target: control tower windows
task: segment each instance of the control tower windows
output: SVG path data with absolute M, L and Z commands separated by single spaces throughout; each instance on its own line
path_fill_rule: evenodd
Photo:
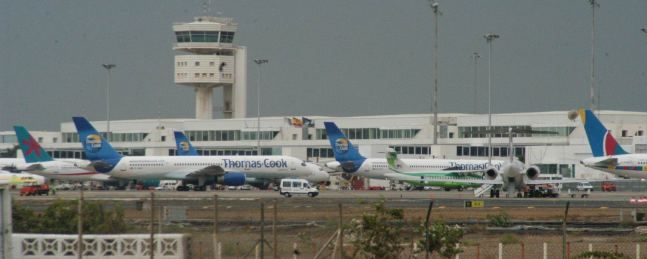
M 220 37 L 220 42 L 223 43 L 232 43 L 233 41 L 234 36 L 234 32 L 222 31 Z
M 174 34 L 176 34 L 177 42 L 191 42 L 190 33 L 187 31 L 179 31 Z

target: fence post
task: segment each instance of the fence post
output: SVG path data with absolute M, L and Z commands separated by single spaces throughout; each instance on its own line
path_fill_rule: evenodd
M 214 213 L 213 218 L 213 233 L 214 251 L 215 257 L 216 259 L 220 259 L 221 257 L 220 248 L 218 240 L 218 195 L 216 194 L 213 199 L 214 210 L 213 213 Z
M 260 255 L 260 257 L 256 257 L 263 259 L 264 257 L 264 244 L 265 240 L 264 235 L 264 204 L 265 203 L 261 202 L 260 207 L 261 213 L 260 232 L 260 236 L 259 247 L 257 247 L 257 250 Z
M 618 245 L 616 244 L 614 245 L 615 251 L 615 253 L 618 254 Z
M 521 249 L 521 259 L 525 259 L 525 246 L 523 242 L 520 243 Z
M 636 258 L 639 259 L 640 259 L 640 245 L 638 242 L 636 245 Z
M 588 246 L 588 251 L 591 252 L 593 251 L 593 248 L 592 243 L 589 243 Z
M 503 245 L 504 244 L 500 243 L 498 245 L 498 257 L 499 259 L 503 259 Z
M 457 253 L 455 259 L 460 259 L 460 254 Z M 460 247 L 459 243 L 456 243 L 456 245 L 457 251 Z
M 154 226 L 155 220 L 154 222 L 155 212 L 155 196 L 153 191 L 151 191 L 150 194 L 151 198 L 151 202 L 150 225 L 150 242 L 149 247 L 150 251 L 150 259 L 154 259 L 155 250 L 154 241 L 154 235 L 155 231 Z
M 298 251 L 298 246 L 296 242 L 294 242 L 293 245 L 293 257 L 291 258 L 296 259 L 298 259 L 299 252 Z
M 545 241 L 543 244 L 543 259 L 548 259 L 547 252 L 548 251 L 547 248 L 547 244 Z
M 479 259 L 480 259 L 480 245 L 477 244 L 476 247 L 476 258 Z
M 277 231 L 277 225 L 276 227 L 277 221 L 277 201 L 278 200 L 274 199 L 273 204 L 273 247 L 274 245 L 273 252 L 273 257 L 274 259 L 278 259 L 278 250 Z
M 571 256 L 570 241 L 569 241 L 565 244 L 567 244 L 566 252 L 567 254 L 567 258 L 570 258 Z

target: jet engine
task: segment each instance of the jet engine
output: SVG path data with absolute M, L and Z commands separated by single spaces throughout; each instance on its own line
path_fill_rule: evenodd
M 245 184 L 246 180 L 246 176 L 244 173 L 230 172 L 221 177 L 218 177 L 218 183 L 221 184 L 229 186 L 240 186 Z
M 538 167 L 534 166 L 531 166 L 526 169 L 525 173 L 528 178 L 532 180 L 537 179 L 540 174 L 540 170 Z
M 491 167 L 486 170 L 484 176 L 489 180 L 494 180 L 498 176 L 499 172 L 496 168 L 492 167 Z

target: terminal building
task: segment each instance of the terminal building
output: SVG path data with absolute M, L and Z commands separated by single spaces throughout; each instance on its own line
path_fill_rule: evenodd
M 256 118 L 206 119 L 159 119 L 111 121 L 110 143 L 121 153 L 134 156 L 155 155 L 175 155 L 175 143 L 172 130 L 184 131 L 202 155 L 256 155 L 259 136 L 262 155 L 288 155 L 315 162 L 324 162 L 334 160 L 332 150 L 326 137 L 323 121 L 334 121 L 366 157 L 382 157 L 388 147 L 394 148 L 402 157 L 420 158 L 487 159 L 488 155 L 486 128 L 488 119 L 487 114 L 439 114 L 439 129 L 438 144 L 433 146 L 433 114 L 403 114 L 394 115 L 344 117 L 304 116 L 262 117 L 259 131 Z M 553 132 L 557 134 L 518 134 L 513 137 L 514 154 L 523 157 L 526 163 L 539 166 L 543 174 L 559 174 L 570 177 L 604 178 L 612 175 L 580 166 L 579 161 L 592 155 L 587 139 L 579 118 L 569 119 L 568 111 L 492 114 L 492 127 L 505 129 L 514 128 Z M 599 111 L 599 117 L 628 152 L 647 153 L 647 112 L 609 111 Z M 54 158 L 83 158 L 83 152 L 73 122 L 63 122 L 60 127 L 60 132 L 31 132 L 37 140 Z M 492 151 L 493 159 L 505 160 L 510 153 L 507 134 L 494 134 L 492 140 L 493 146 Z M 11 149 L 17 144 L 14 132 L 0 132 L 0 149 Z M 98 131 L 106 131 L 106 121 L 92 121 Z

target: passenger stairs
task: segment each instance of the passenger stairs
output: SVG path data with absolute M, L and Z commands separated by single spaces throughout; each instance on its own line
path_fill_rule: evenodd
M 491 184 L 483 184 L 478 188 L 474 189 L 474 193 L 475 197 L 479 197 L 489 191 L 495 185 Z

